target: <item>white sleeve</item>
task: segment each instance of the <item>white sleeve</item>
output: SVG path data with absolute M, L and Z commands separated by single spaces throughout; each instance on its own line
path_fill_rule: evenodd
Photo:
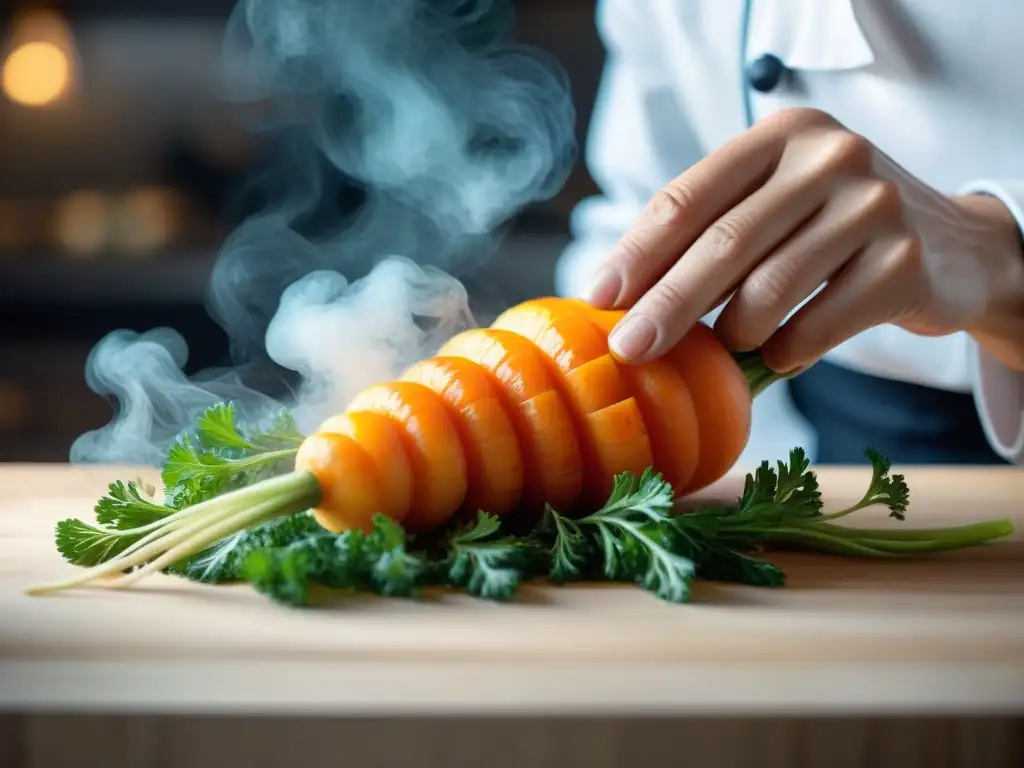
M 589 171 L 601 190 L 601 195 L 583 200 L 574 211 L 570 223 L 573 239 L 557 263 L 555 279 L 557 293 L 576 297 L 586 290 L 595 267 L 637 217 L 644 205 L 660 188 L 699 159 L 701 151 L 688 122 L 665 57 L 661 34 L 650 0 L 599 0 L 597 7 L 597 28 L 607 52 L 605 68 L 593 111 L 587 143 L 586 160 Z
M 974 396 L 985 433 L 993 449 L 1006 460 L 1018 465 L 1024 465 L 1024 373 L 1008 368 L 977 344 L 974 365 Z M 986 194 L 998 199 L 1009 209 L 1024 234 L 1024 181 L 1006 181 L 978 180 L 970 183 L 960 190 L 960 194 Z

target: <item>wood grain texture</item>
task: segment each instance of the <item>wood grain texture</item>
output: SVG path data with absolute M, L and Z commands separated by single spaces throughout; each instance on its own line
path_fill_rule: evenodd
M 303 768 L 335 768 L 349 765 L 372 768 L 414 765 L 418 768 L 639 768 L 684 765 L 688 768 L 1017 768 L 1024 762 L 1021 721 L 1004 718 L 807 718 L 795 719 L 755 718 L 633 719 L 603 718 L 439 719 L 171 717 L 131 716 L 0 716 L 0 755 L 4 768 L 218 768 L 228 765 L 269 768 L 301 762 Z
M 907 523 L 890 522 L 874 512 L 861 516 L 860 525 L 939 526 L 1008 516 L 1019 530 L 1001 545 L 912 561 L 871 562 L 816 556 L 778 556 L 791 581 L 783 590 L 760 590 L 720 584 L 699 584 L 690 606 L 667 605 L 633 587 L 530 588 L 516 604 L 500 605 L 438 593 L 421 602 L 369 599 L 333 603 L 320 610 L 292 610 L 276 607 L 244 587 L 203 587 L 168 577 L 156 577 L 127 592 L 83 591 L 48 597 L 24 597 L 22 588 L 69 572 L 53 548 L 52 527 L 61 516 L 86 516 L 110 479 L 135 477 L 131 468 L 6 467 L 0 468 L 0 708 L 10 711 L 199 714 L 415 715 L 434 714 L 789 714 L 922 712 L 945 713 L 1021 713 L 1024 701 L 1024 474 L 1015 469 L 906 469 L 913 499 Z M 822 469 L 819 474 L 828 508 L 842 507 L 860 497 L 869 476 L 866 469 Z M 708 492 L 719 497 L 735 494 L 737 477 Z

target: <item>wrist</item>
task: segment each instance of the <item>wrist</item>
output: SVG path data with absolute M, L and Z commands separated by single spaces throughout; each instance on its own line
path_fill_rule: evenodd
M 979 246 L 984 252 L 981 257 L 990 267 L 990 295 L 984 309 L 965 330 L 995 357 L 1009 367 L 1024 371 L 1024 234 L 1019 223 L 1011 211 L 998 199 L 989 195 L 977 194 L 954 198 L 954 202 L 972 219 L 981 235 Z

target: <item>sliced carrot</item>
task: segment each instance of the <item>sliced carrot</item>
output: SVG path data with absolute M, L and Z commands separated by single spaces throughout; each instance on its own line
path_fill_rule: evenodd
M 458 334 L 441 348 L 438 355 L 461 357 L 476 363 L 489 372 L 511 404 L 510 413 L 518 437 L 524 464 L 524 493 L 521 501 L 527 510 L 534 511 L 546 502 L 566 507 L 576 501 L 582 487 L 582 457 L 579 443 L 568 406 L 555 386 L 555 378 L 541 352 L 522 336 L 505 330 L 489 328 L 472 330 Z
M 502 401 L 497 385 L 487 371 L 468 359 L 452 357 L 434 357 L 414 364 L 401 375 L 401 380 L 419 383 L 435 392 L 447 402 L 461 437 L 467 465 L 468 488 L 463 510 L 472 514 L 481 509 L 495 515 L 501 516 L 513 510 L 519 501 L 523 488 L 523 462 L 517 436 L 510 417 Z
M 598 471 L 587 477 L 585 496 L 588 504 L 596 507 L 604 503 L 612 490 L 614 477 L 623 472 L 643 473 L 652 463 L 652 451 L 644 421 L 637 403 L 632 397 L 586 416 L 588 431 L 596 441 L 599 448 L 597 452 Z
M 499 380 L 514 402 L 519 403 L 553 388 L 554 384 L 551 374 L 542 356 L 535 347 L 516 334 L 490 328 L 480 328 L 462 332 L 453 337 L 437 351 L 437 356 L 461 357 L 477 363 Z
M 698 322 L 666 356 L 686 382 L 696 409 L 700 439 L 700 455 L 696 470 L 682 491 L 689 494 L 707 486 L 724 476 L 735 464 L 748 442 L 751 427 L 752 403 L 749 387 L 741 370 L 733 357 L 706 325 Z
M 575 310 L 585 314 L 592 323 L 603 332 L 606 338 L 625 314 L 625 311 L 619 310 L 601 310 L 593 307 L 584 301 L 576 299 L 563 299 L 561 300 L 571 305 Z
M 337 532 L 353 529 L 369 532 L 372 528 L 372 517 L 386 506 L 385 495 L 376 464 L 366 451 L 349 437 L 338 433 L 319 432 L 305 438 L 296 456 L 296 470 L 311 472 L 317 479 L 323 494 L 321 502 L 312 511 L 317 522 L 328 531 Z
M 518 333 L 538 346 L 562 375 L 561 385 L 572 408 L 580 439 L 584 460 L 585 486 L 589 489 L 610 487 L 612 476 L 627 471 L 644 459 L 650 464 L 650 447 L 647 441 L 634 443 L 639 452 L 636 456 L 626 454 L 617 446 L 607 443 L 595 430 L 595 423 L 588 417 L 593 413 L 614 407 L 631 397 L 631 392 L 617 365 L 608 353 L 607 335 L 573 304 L 556 299 L 540 299 L 524 303 L 505 311 L 492 326 Z
M 368 411 L 386 415 L 400 425 L 412 469 L 414 493 L 413 507 L 404 522 L 407 529 L 415 531 L 433 528 L 445 523 L 464 501 L 468 483 L 466 462 L 458 432 L 445 404 L 437 394 L 422 385 L 411 382 L 390 382 L 369 387 L 355 396 L 346 410 L 350 413 Z
M 616 403 L 629 396 L 628 389 L 612 359 L 604 360 L 608 355 L 607 336 L 572 304 L 556 299 L 539 299 L 522 303 L 508 310 L 498 317 L 492 326 L 517 333 L 535 344 L 547 357 L 562 375 L 567 396 L 581 415 Z M 596 361 L 602 361 L 596 365 L 588 365 Z M 588 371 L 580 371 L 586 365 Z
M 647 428 L 655 470 L 661 473 L 679 494 L 694 475 L 700 458 L 701 436 L 696 406 L 686 383 L 678 371 L 665 360 L 657 360 L 641 365 L 622 365 L 621 370 L 637 402 Z
M 629 397 L 629 388 L 616 363 L 610 355 L 606 353 L 581 365 L 565 375 L 563 382 L 564 386 L 580 414 L 584 415 L 608 407 Z
M 406 518 L 412 505 L 413 495 L 413 477 L 411 465 L 404 446 L 400 427 L 385 415 L 369 411 L 341 413 L 326 420 L 318 429 L 318 433 L 343 435 L 358 444 L 373 461 L 381 482 L 382 497 L 379 512 L 401 522 Z
M 675 349 L 660 360 L 640 365 L 620 365 L 648 423 L 657 469 L 664 474 L 678 494 L 694 492 L 718 479 L 733 466 L 746 444 L 749 434 L 751 414 L 751 402 L 746 381 L 732 357 L 707 326 L 699 323 Z M 604 333 L 609 334 L 626 313 L 621 310 L 599 310 L 578 299 L 564 299 L 590 318 Z M 678 378 L 666 370 L 665 362 L 678 373 Z M 649 416 L 656 412 L 660 418 Z
M 541 299 L 523 302 L 505 311 L 494 320 L 490 327 L 514 332 L 529 340 L 550 358 L 562 373 L 569 373 L 581 365 L 607 353 L 607 342 L 586 317 L 569 306 L 555 301 Z
M 522 403 L 520 407 L 528 441 L 523 447 L 533 456 L 538 468 L 538 483 L 524 488 L 523 503 L 525 511 L 533 512 L 542 508 L 546 502 L 557 510 L 566 512 L 574 506 L 578 500 L 583 486 L 583 462 L 571 415 L 562 398 L 556 390 L 549 390 Z

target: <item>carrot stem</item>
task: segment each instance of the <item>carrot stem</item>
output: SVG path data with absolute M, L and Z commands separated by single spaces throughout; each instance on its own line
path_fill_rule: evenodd
M 320 501 L 322 491 L 313 474 L 302 472 L 292 472 L 224 495 L 203 503 L 205 512 L 183 518 L 146 538 L 148 543 L 63 581 L 28 588 L 25 593 L 37 595 L 57 592 L 94 582 L 103 577 L 122 573 L 129 568 L 158 564 L 161 569 L 253 525 L 313 507 Z M 139 573 L 121 577 L 114 582 L 115 586 L 133 582 L 156 569 L 143 567 Z
M 778 381 L 790 378 L 801 373 L 803 369 L 798 369 L 789 373 L 779 373 L 771 369 L 764 361 L 759 350 L 743 352 L 733 352 L 732 355 L 740 367 L 747 381 L 752 398 L 757 396 L 771 385 Z

